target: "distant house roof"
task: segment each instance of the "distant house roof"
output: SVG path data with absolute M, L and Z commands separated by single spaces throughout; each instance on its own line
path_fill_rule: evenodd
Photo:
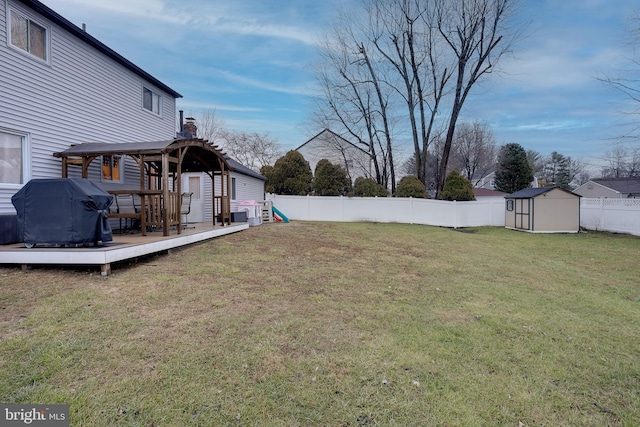
M 298 147 L 293 150 L 297 151 L 303 147 L 310 142 L 316 139 L 318 139 L 318 137 L 324 133 L 329 133 L 331 137 L 337 138 L 346 144 L 352 146 L 352 147 L 365 153 L 367 153 L 366 151 L 334 132 L 328 129 L 324 129 L 324 130 L 320 132 L 316 135 L 314 136 Z
M 43 16 L 61 27 L 73 35 L 99 51 L 152 84 L 175 98 L 182 98 L 182 95 L 175 91 L 110 48 L 48 7 L 36 0 L 19 0 L 25 5 Z
M 505 196 L 505 198 L 514 199 L 520 199 L 533 198 L 550 191 L 556 189 L 563 191 L 567 193 L 575 195 L 577 197 L 582 197 L 572 192 L 556 186 L 550 187 L 528 188 L 521 190 Z
M 505 196 L 507 193 L 499 191 L 483 188 L 473 188 L 473 190 L 475 197 L 498 197 Z
M 640 178 L 623 178 L 619 179 L 593 179 L 592 181 L 601 185 L 609 188 L 624 194 L 640 194 Z
M 249 168 L 246 167 L 232 158 L 226 157 L 228 163 L 232 170 L 241 174 L 259 179 L 267 182 L 267 178 Z

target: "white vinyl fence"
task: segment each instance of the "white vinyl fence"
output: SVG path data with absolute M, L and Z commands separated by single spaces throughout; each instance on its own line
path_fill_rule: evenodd
M 581 226 L 587 229 L 640 235 L 640 199 L 586 198 L 582 198 L 580 214 L 581 218 Z
M 290 219 L 294 220 L 317 221 L 354 222 L 389 222 L 431 225 L 456 228 L 460 227 L 483 226 L 504 226 L 505 222 L 504 208 L 505 204 L 504 197 L 490 197 L 471 202 L 452 202 L 426 199 L 379 197 L 371 197 L 289 196 L 269 194 L 267 198 L 273 201 L 273 205 Z
M 274 206 L 290 219 L 308 221 L 363 222 L 388 222 L 418 224 L 458 228 L 477 226 L 505 226 L 505 201 L 503 197 L 484 197 L 472 202 L 452 202 L 424 199 L 380 197 L 365 198 L 300 196 L 288 196 L 268 194 L 267 199 L 272 201 Z M 580 226 L 589 230 L 607 231 L 640 235 L 640 199 L 597 199 L 581 198 Z

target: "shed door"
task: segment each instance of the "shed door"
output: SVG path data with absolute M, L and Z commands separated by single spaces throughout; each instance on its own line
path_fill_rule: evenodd
M 204 205 L 203 200 L 204 188 L 204 181 L 201 174 L 190 174 L 184 173 L 182 179 L 182 192 L 192 192 L 191 205 L 190 212 L 188 216 L 188 222 L 195 223 L 204 222 Z
M 530 230 L 531 228 L 531 199 L 515 199 L 515 228 L 526 230 Z

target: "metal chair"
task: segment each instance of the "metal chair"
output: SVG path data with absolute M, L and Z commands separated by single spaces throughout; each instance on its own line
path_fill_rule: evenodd
M 191 199 L 193 194 L 192 192 L 185 192 L 181 194 L 181 208 L 180 212 L 184 217 L 184 222 L 182 226 L 183 229 L 190 228 L 195 228 L 195 226 L 191 227 L 188 227 L 188 215 L 190 212 Z

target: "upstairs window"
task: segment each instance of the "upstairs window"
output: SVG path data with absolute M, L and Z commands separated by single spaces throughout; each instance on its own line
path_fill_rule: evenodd
M 48 60 L 47 50 L 48 42 L 48 32 L 45 27 L 22 15 L 12 10 L 10 13 L 10 44 L 31 54 L 44 61 Z
M 20 185 L 26 183 L 29 179 L 29 161 L 28 136 L 17 132 L 7 131 L 0 129 L 0 185 Z
M 148 87 L 143 87 L 143 108 L 158 115 L 162 112 L 160 110 L 161 102 L 161 96 L 152 90 L 147 88 Z
M 119 156 L 104 155 L 102 158 L 102 181 L 121 182 L 121 157 Z

